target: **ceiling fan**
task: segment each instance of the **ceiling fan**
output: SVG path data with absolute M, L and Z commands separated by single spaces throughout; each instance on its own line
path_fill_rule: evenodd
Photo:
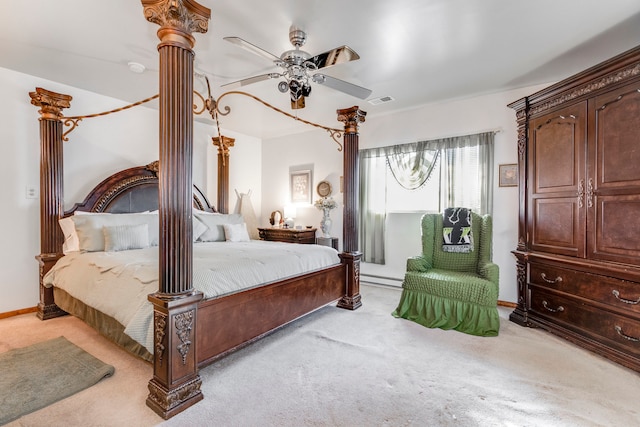
M 289 39 L 294 49 L 286 51 L 279 57 L 261 48 L 238 37 L 224 37 L 224 39 L 255 54 L 270 60 L 277 66 L 283 69 L 280 73 L 274 72 L 251 77 L 223 85 L 239 87 L 270 79 L 285 78 L 278 83 L 278 89 L 283 93 L 289 92 L 291 100 L 291 109 L 300 109 L 305 107 L 305 99 L 311 92 L 311 82 L 324 85 L 345 93 L 365 100 L 371 94 L 371 90 L 324 74 L 318 71 L 327 67 L 359 59 L 359 55 L 347 46 L 341 46 L 315 56 L 300 49 L 305 43 L 308 35 L 302 30 L 292 26 L 289 33 Z

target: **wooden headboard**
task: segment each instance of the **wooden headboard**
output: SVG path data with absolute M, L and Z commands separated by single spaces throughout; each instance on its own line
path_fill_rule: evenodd
M 75 204 L 70 210 L 65 212 L 64 216 L 72 215 L 76 211 L 122 213 L 129 213 L 158 210 L 159 205 L 158 196 L 158 162 L 156 161 L 145 166 L 134 167 L 117 172 L 104 180 L 91 191 L 83 202 Z M 194 184 L 193 189 L 193 206 L 197 209 L 210 212 L 216 212 L 215 208 L 211 205 L 204 193 Z

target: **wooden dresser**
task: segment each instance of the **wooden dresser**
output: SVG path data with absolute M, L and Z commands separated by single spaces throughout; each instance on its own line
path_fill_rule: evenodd
M 541 327 L 634 370 L 640 371 L 640 46 L 509 105 L 515 110 L 518 124 L 519 221 L 518 246 L 513 252 L 517 260 L 518 302 L 509 319 L 521 325 Z
M 280 228 L 276 227 L 274 228 L 258 228 L 260 239 L 270 241 L 276 241 L 292 243 L 315 244 L 316 240 L 316 228 L 294 229 Z

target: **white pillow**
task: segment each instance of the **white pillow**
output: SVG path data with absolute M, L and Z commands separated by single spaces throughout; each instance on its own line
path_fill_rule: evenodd
M 206 242 L 209 241 L 225 241 L 225 235 L 223 227 L 224 224 L 239 224 L 244 222 L 241 214 L 229 214 L 207 213 L 198 211 L 193 214 L 208 228 L 197 240 Z
M 130 225 L 147 224 L 148 228 L 149 242 L 152 247 L 158 245 L 159 237 L 159 216 L 156 214 L 145 213 L 119 214 L 97 213 L 89 215 L 75 215 L 71 217 L 74 223 L 79 242 L 79 249 L 83 251 L 105 251 L 105 244 L 103 227 L 107 227 L 121 225 Z
M 80 250 L 79 244 L 79 240 L 76 232 L 74 223 L 71 217 L 66 217 L 58 220 L 59 225 L 62 230 L 64 237 L 64 241 L 62 249 L 65 255 L 71 252 L 78 251 Z
M 58 221 L 63 233 L 65 239 L 63 243 L 63 252 L 65 255 L 71 252 L 80 251 L 80 246 L 78 237 L 76 232 L 75 225 L 71 217 L 65 217 L 67 218 L 62 218 Z M 82 211 L 76 210 L 73 215 L 94 215 L 99 213 L 86 211 Z
M 208 227 L 194 215 L 193 216 L 193 232 L 192 230 L 193 238 L 193 242 L 196 242 L 208 229 Z
M 103 227 L 104 240 L 105 244 L 104 251 L 118 251 L 134 249 L 140 249 L 149 247 L 149 239 L 148 224 L 144 223 L 143 224 L 131 225 L 125 225 L 107 226 Z
M 249 242 L 250 240 L 246 226 L 245 222 L 238 224 L 224 224 L 223 227 L 225 235 L 226 241 L 233 242 Z
M 63 245 L 63 253 L 66 254 L 76 251 L 80 251 L 80 244 L 74 221 L 71 217 L 62 218 L 58 221 L 63 233 L 65 239 Z M 193 241 L 196 242 L 200 236 L 208 230 L 208 227 L 194 215 L 193 218 Z M 156 227 L 153 229 L 149 229 L 149 246 L 157 246 L 159 242 L 159 227 L 154 220 L 145 223 L 151 227 Z M 123 214 L 100 213 L 83 211 L 75 211 L 74 215 L 106 216 L 107 215 L 125 215 Z M 130 214 L 133 215 L 141 214 L 148 215 L 158 215 L 158 210 Z M 204 214 L 215 215 L 220 214 L 201 211 L 197 211 Z M 154 237 L 158 234 L 158 238 Z

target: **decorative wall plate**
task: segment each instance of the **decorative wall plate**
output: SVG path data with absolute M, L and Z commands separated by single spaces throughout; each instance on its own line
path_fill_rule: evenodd
M 323 197 L 327 197 L 331 195 L 332 193 L 332 188 L 331 184 L 327 181 L 322 181 L 320 182 L 319 182 L 316 189 L 319 196 Z

